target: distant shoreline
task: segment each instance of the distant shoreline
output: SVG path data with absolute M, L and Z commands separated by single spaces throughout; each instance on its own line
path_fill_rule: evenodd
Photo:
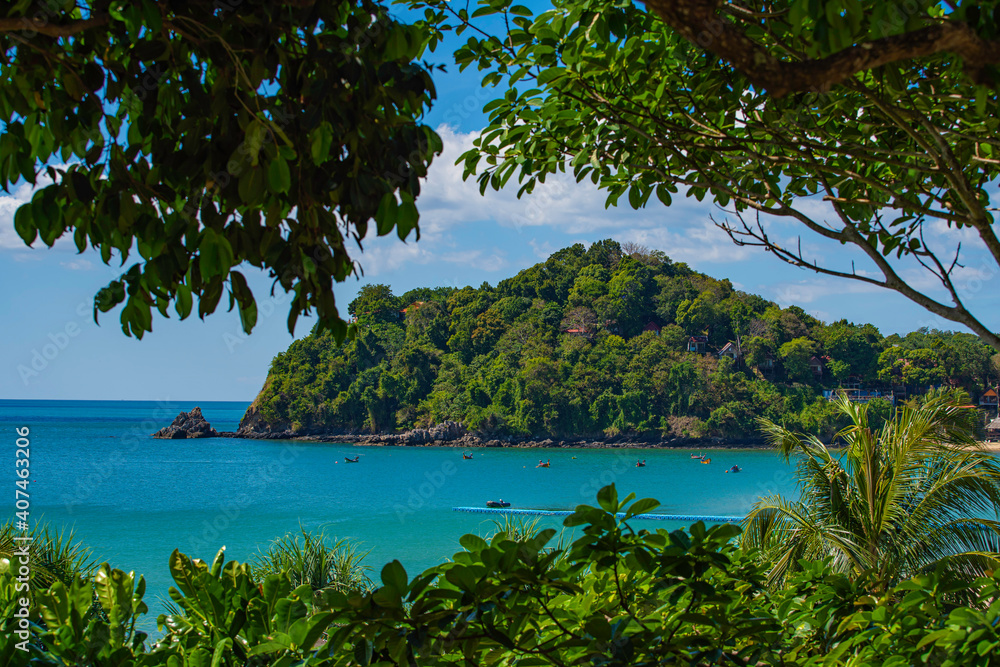
M 282 440 L 363 446 L 402 447 L 448 447 L 458 449 L 527 449 L 531 448 L 548 449 L 660 449 L 684 451 L 717 450 L 773 450 L 763 439 L 689 438 L 678 438 L 662 440 L 623 436 L 611 438 L 588 437 L 539 439 L 518 437 L 493 438 L 467 434 L 457 438 L 441 439 L 431 439 L 419 442 L 406 442 L 405 434 L 313 434 L 297 435 L 286 431 L 273 433 L 262 433 L 220 432 L 218 436 L 245 439 L 270 440 Z
M 418 443 L 402 441 L 405 434 L 313 434 L 297 435 L 287 432 L 261 433 L 220 432 L 218 436 L 240 439 L 273 440 L 388 447 L 447 447 L 457 449 L 634 449 L 640 450 L 653 449 L 685 451 L 728 450 L 774 451 L 774 447 L 766 443 L 763 438 L 750 439 L 704 438 L 678 438 L 667 440 L 642 439 L 623 436 L 603 439 L 590 437 L 574 438 L 551 438 L 539 439 L 508 437 L 494 439 L 468 434 L 456 439 L 430 440 Z M 1000 441 L 982 441 L 983 450 L 993 453 L 1000 453 Z M 840 447 L 826 443 L 832 450 Z

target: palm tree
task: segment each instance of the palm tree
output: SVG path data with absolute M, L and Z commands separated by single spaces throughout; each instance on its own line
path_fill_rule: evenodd
M 838 406 L 852 422 L 837 435 L 844 445 L 843 451 L 833 453 L 817 437 L 798 435 L 765 419 L 760 423 L 769 440 L 787 461 L 797 453 L 797 481 L 802 495 L 796 501 L 778 495 L 760 499 L 743 523 L 742 545 L 774 563 L 768 579 L 776 585 L 798 566 L 798 560 L 830 558 L 834 570 L 848 574 L 870 573 L 876 590 L 883 590 L 902 579 L 936 567 L 953 576 L 974 577 L 1000 566 L 1000 464 L 974 439 L 976 411 L 961 391 L 932 391 L 920 405 L 906 404 L 878 430 L 870 429 L 867 405 L 854 404 L 842 397 Z

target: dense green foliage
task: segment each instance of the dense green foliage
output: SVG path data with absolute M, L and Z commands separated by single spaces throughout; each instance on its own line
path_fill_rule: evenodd
M 329 589 L 348 593 L 367 590 L 372 586 L 363 561 L 368 552 L 362 552 L 353 544 L 346 540 L 336 540 L 331 543 L 323 532 L 314 535 L 301 528 L 299 534 L 289 534 L 275 540 L 264 550 L 260 552 L 251 564 L 251 572 L 254 579 L 262 581 L 272 574 L 286 572 L 294 589 L 306 583 L 314 593 Z
M 416 289 L 397 297 L 384 285 L 365 286 L 348 310 L 358 321 L 358 337 L 340 346 L 327 334 L 313 333 L 274 358 L 266 384 L 252 407 L 275 429 L 388 431 L 455 420 L 489 433 L 570 435 L 631 433 L 742 436 L 756 432 L 754 417 L 765 417 L 794 430 L 830 436 L 846 423 L 838 409 L 819 392 L 853 376 L 874 387 L 908 386 L 922 393 L 930 383 L 950 382 L 976 396 L 1000 375 L 996 356 L 973 335 L 922 330 L 905 336 L 883 338 L 875 327 L 840 321 L 825 325 L 795 306 L 784 308 L 672 261 L 661 252 L 603 241 L 586 248 L 579 244 L 556 252 L 546 260 L 493 287 Z M 735 362 L 716 353 L 729 341 L 739 344 L 746 357 Z M 689 338 L 707 336 L 706 355 L 687 351 Z M 823 361 L 823 375 L 818 378 L 809 366 L 813 356 Z M 877 398 L 877 412 L 888 417 L 889 403 Z M 652 323 L 659 331 L 643 331 Z
M 28 536 L 30 540 L 27 547 L 31 562 L 30 585 L 40 587 L 47 586 L 56 581 L 68 584 L 78 577 L 89 577 L 96 565 L 91 556 L 91 551 L 76 540 L 72 531 L 57 530 L 46 523 L 35 523 L 28 534 L 15 530 L 13 521 L 0 525 L 0 560 L 10 560 L 23 544 L 14 538 Z
M 343 337 L 347 326 L 339 318 L 332 287 L 355 271 L 346 245 L 364 238 L 373 219 L 380 236 L 394 231 L 404 239 L 417 227 L 416 198 L 432 156 L 441 149 L 440 139 L 421 119 L 435 95 L 429 68 L 418 61 L 436 39 L 425 27 L 398 22 L 378 0 L 301 1 L 119 0 L 20 0 L 0 6 L 0 185 L 5 191 L 24 182 L 38 187 L 32 199 L 17 210 L 14 227 L 27 245 L 39 240 L 50 247 L 62 235 L 71 235 L 78 249 L 96 248 L 105 263 L 120 262 L 124 273 L 97 294 L 94 317 L 124 303 L 120 317 L 124 333 L 140 337 L 152 328 L 153 308 L 166 317 L 172 304 L 181 319 L 196 311 L 201 317 L 213 312 L 226 292 L 248 333 L 258 319 L 255 300 L 238 266 L 243 263 L 268 270 L 279 287 L 292 293 L 288 325 L 315 308 L 323 323 Z
M 538 15 L 513 0 L 481 0 L 465 10 L 445 0 L 410 0 L 436 17 L 438 28 L 465 34 L 454 58 L 462 67 L 478 68 L 495 98 L 484 106 L 491 120 L 465 158 L 466 175 L 476 175 L 481 188 L 517 187 L 523 195 L 548 176 L 566 171 L 607 191 L 609 206 L 625 200 L 632 207 L 670 205 L 679 195 L 712 200 L 731 214 L 721 224 L 736 242 L 766 248 L 773 257 L 817 272 L 892 289 L 944 319 L 963 324 L 1000 350 L 1000 337 L 989 309 L 974 313 L 968 298 L 978 290 L 958 268 L 975 266 L 986 281 L 1000 270 L 1000 248 L 991 196 L 1000 180 L 997 85 L 1000 56 L 1000 4 L 995 0 L 770 0 L 761 4 L 697 0 L 555 0 Z M 825 251 L 840 246 L 852 252 L 852 265 Z M 794 241 L 801 232 L 813 247 Z
M 807 563 L 779 589 L 766 587 L 766 567 L 734 546 L 738 527 L 693 525 L 689 531 L 634 530 L 628 517 L 656 508 L 656 500 L 619 500 L 613 486 L 598 493 L 599 507 L 580 506 L 564 523 L 577 529 L 577 539 L 565 549 L 549 547 L 554 530 L 519 539 L 503 530 L 488 540 L 468 534 L 452 560 L 411 578 L 396 560 L 382 568 L 379 588 L 366 593 L 294 587 L 287 573 L 270 573 L 260 582 L 247 565 L 224 560 L 222 550 L 211 565 L 174 552 L 168 561 L 176 585 L 170 593 L 177 609 L 157 619 L 164 636 L 153 644 L 135 625 L 146 611 L 144 579 L 103 565 L 91 581 L 59 582 L 35 593 L 22 651 L 17 648 L 14 577 L 0 571 L 1 662 L 12 665 L 170 666 L 405 665 L 646 665 L 650 664 L 725 665 L 1000 665 L 1000 578 L 994 576 L 954 583 L 933 572 L 916 576 L 884 592 L 875 592 L 868 576 L 849 578 L 831 570 L 826 562 Z M 953 602 L 955 593 L 968 590 L 978 596 L 970 607 Z M 103 613 L 91 613 L 90 604 L 95 593 Z
M 787 461 L 795 454 L 800 497 L 796 502 L 779 495 L 760 499 L 744 522 L 743 546 L 760 552 L 772 568 L 769 579 L 778 583 L 804 559 L 815 560 L 832 555 L 831 569 L 855 576 L 869 571 L 872 583 L 884 590 L 917 573 L 933 570 L 953 578 L 969 579 L 994 571 L 1000 563 L 1000 468 L 994 455 L 981 449 L 974 436 L 977 415 L 961 392 L 935 391 L 917 405 L 904 405 L 878 429 L 873 428 L 869 405 L 858 405 L 842 398 L 837 406 L 850 418 L 850 424 L 838 435 L 844 451 L 832 452 L 816 438 L 804 438 L 770 422 L 764 424 L 769 440 Z

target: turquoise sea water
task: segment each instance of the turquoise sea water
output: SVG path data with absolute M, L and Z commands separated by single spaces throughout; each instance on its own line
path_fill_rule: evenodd
M 660 500 L 662 514 L 743 515 L 760 495 L 793 491 L 790 469 L 771 452 L 710 450 L 711 466 L 690 459 L 690 452 L 661 450 L 475 449 L 473 460 L 465 460 L 455 448 L 378 447 L 232 439 L 155 440 L 149 434 L 170 423 L 179 411 L 194 408 L 194 402 L 70 401 L 0 401 L 0 433 L 4 434 L 9 491 L 1 493 L 0 522 L 13 519 L 14 427 L 28 426 L 31 431 L 31 519 L 74 529 L 78 539 L 90 546 L 99 560 L 146 575 L 152 625 L 171 584 L 166 562 L 173 548 L 209 561 L 223 544 L 230 559 L 247 560 L 272 539 L 302 527 L 358 542 L 370 552 L 367 561 L 375 578 L 384 563 L 398 557 L 411 575 L 446 559 L 459 550 L 458 539 L 464 533 L 488 534 L 495 529 L 492 516 L 453 512 L 454 506 L 476 506 L 500 497 L 520 508 L 571 509 L 580 504 L 594 504 L 598 488 L 614 481 L 621 495 L 630 492 Z M 197 402 L 216 430 L 235 430 L 247 403 Z M 648 528 L 678 528 L 681 523 L 642 522 Z M 744 469 L 739 475 L 723 472 L 735 463 Z M 344 464 L 344 457 L 360 455 L 360 464 Z M 561 519 L 542 519 L 542 525 L 560 526 Z M 535 468 L 540 458 L 551 461 L 551 468 Z M 646 468 L 634 467 L 638 458 L 647 460 Z

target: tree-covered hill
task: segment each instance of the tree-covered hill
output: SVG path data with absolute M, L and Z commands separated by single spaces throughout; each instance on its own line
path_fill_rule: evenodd
M 339 347 L 331 335 L 314 332 L 274 358 L 267 381 L 251 409 L 257 428 L 306 432 L 388 432 L 454 420 L 488 433 L 561 436 L 636 433 L 681 436 L 712 435 L 738 437 L 755 433 L 755 417 L 763 416 L 794 429 L 829 436 L 838 426 L 837 411 L 822 392 L 843 385 L 874 396 L 875 412 L 887 416 L 892 399 L 942 383 L 965 388 L 975 399 L 1000 376 L 1000 355 L 971 334 L 921 330 L 904 336 L 883 337 L 874 326 L 839 321 L 826 325 L 794 306 L 785 308 L 670 260 L 661 251 L 607 240 L 585 247 L 577 243 L 493 287 L 418 288 L 396 297 L 386 285 L 366 285 L 348 309 L 358 328 L 358 336 Z

